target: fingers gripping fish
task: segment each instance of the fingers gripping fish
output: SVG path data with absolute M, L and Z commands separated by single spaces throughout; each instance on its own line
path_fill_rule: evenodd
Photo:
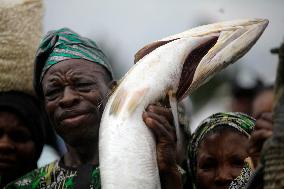
M 123 189 L 127 188 L 138 189 L 157 189 L 161 188 L 156 157 L 156 146 L 154 138 L 151 132 L 145 125 L 142 119 L 142 113 L 148 105 L 164 98 L 168 95 L 174 116 L 178 142 L 179 146 L 179 139 L 180 131 L 177 118 L 177 102 L 190 94 L 210 78 L 228 65 L 234 62 L 241 57 L 253 46 L 268 24 L 268 20 L 258 19 L 249 19 L 218 23 L 198 27 L 163 39 L 152 43 L 144 47 L 136 54 L 135 58 L 137 62 L 126 74 L 117 88 L 109 99 L 104 111 L 101 123 L 99 137 L 99 153 L 102 189 Z

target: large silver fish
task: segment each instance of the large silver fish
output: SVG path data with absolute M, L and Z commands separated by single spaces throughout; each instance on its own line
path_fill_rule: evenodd
M 151 132 L 145 125 L 142 119 L 142 113 L 148 105 L 164 98 L 169 95 L 175 121 L 177 131 L 178 143 L 180 133 L 177 121 L 176 105 L 179 100 L 188 95 L 210 78 L 228 65 L 234 62 L 241 57 L 253 46 L 268 24 L 268 20 L 262 19 L 249 19 L 218 23 L 197 27 L 179 34 L 168 37 L 150 44 L 139 51 L 136 56 L 138 62 L 128 71 L 115 91 L 111 96 L 105 108 L 100 126 L 99 141 L 99 154 L 102 189 L 124 189 L 128 188 L 135 189 L 157 189 L 161 188 L 156 156 L 156 146 L 155 141 Z

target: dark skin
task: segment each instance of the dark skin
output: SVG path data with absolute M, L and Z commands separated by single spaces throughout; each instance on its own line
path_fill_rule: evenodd
M 263 91 L 256 96 L 253 102 L 252 116 L 256 119 L 260 118 L 262 113 L 268 112 L 272 112 L 274 98 L 274 94 L 273 89 L 268 89 Z
M 156 105 L 149 105 L 146 109 L 142 116 L 144 121 L 147 126 L 151 129 L 155 136 L 157 145 L 157 159 L 159 168 L 159 172 L 162 186 L 162 188 L 182 188 L 181 175 L 177 169 L 176 154 L 176 136 L 175 131 L 172 125 L 172 121 L 173 119 L 172 114 L 170 109 Z
M 199 147 L 197 158 L 197 165 L 196 180 L 198 189 L 227 189 L 232 181 L 239 175 L 244 165 L 244 161 L 248 156 L 246 150 L 246 146 L 248 142 L 248 138 L 241 134 L 229 130 L 225 130 L 220 133 L 214 133 L 210 134 L 204 138 Z
M 82 164 L 89 162 L 96 165 L 98 164 L 98 150 L 97 146 L 98 140 L 98 134 L 100 119 L 102 115 L 102 111 L 107 99 L 103 99 L 109 93 L 109 86 L 106 84 L 104 74 L 106 74 L 103 68 L 94 63 L 84 62 L 83 63 L 78 60 L 70 61 L 69 59 L 68 62 L 61 62 L 51 67 L 45 75 L 43 81 L 43 88 L 45 100 L 45 107 L 50 120 L 58 134 L 62 137 L 66 144 L 68 152 L 64 157 L 64 159 L 66 166 L 77 167 Z M 101 102 L 102 104 L 99 109 L 98 107 Z
M 0 173 L 1 179 L 0 188 L 19 177 L 28 172 L 36 168 L 36 159 L 35 154 L 36 150 L 34 141 L 32 139 L 32 135 L 30 131 L 20 117 L 13 113 L 4 111 L 0 111 Z
M 260 160 L 259 160 L 262 147 L 264 143 L 268 138 L 272 136 L 273 132 L 273 119 L 272 115 L 273 103 L 274 98 L 273 89 L 269 89 L 271 90 L 265 90 L 258 94 L 255 99 L 253 103 L 253 116 L 256 120 L 256 124 L 250 138 L 249 143 L 247 150 L 252 160 L 255 168 L 256 167 L 258 166 Z
M 253 132 L 252 133 L 250 138 L 249 143 L 247 150 L 249 154 L 252 159 L 254 167 L 256 167 L 259 165 L 260 157 L 261 150 L 264 143 L 268 138 L 272 136 L 273 132 L 273 122 L 272 113 L 270 112 L 264 112 L 266 113 L 261 113 L 257 119 L 256 120 L 256 124 Z
M 71 167 L 77 167 L 88 162 L 94 165 L 98 165 L 98 140 L 99 126 L 102 114 L 108 98 L 115 83 L 109 76 L 105 68 L 97 64 L 81 59 L 69 59 L 61 62 L 51 67 L 44 76 L 42 84 L 45 102 L 45 107 L 49 117 L 57 133 L 62 137 L 66 144 L 67 148 L 67 152 L 64 156 L 64 165 Z M 152 130 L 156 138 L 157 144 L 157 154 L 158 164 L 161 176 L 161 182 L 164 188 L 174 188 L 171 186 L 178 186 L 176 188 L 181 188 L 181 179 L 176 166 L 175 155 L 175 133 L 171 125 L 173 118 L 170 109 L 156 105 L 148 106 L 143 115 L 143 119 L 148 127 Z M 172 179 L 165 179 L 169 177 L 170 175 Z
M 252 99 L 248 97 L 239 97 L 237 98 L 233 98 L 231 108 L 232 106 L 232 111 L 235 112 L 241 112 L 245 113 L 249 115 L 251 115 L 252 107 Z

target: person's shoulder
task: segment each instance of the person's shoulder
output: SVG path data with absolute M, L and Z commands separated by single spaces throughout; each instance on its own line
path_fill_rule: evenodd
M 55 168 L 58 167 L 58 161 L 55 161 L 51 163 L 39 168 L 32 171 L 23 176 L 18 179 L 14 181 L 13 181 L 4 187 L 4 189 L 21 189 L 36 188 L 36 187 L 40 182 L 42 179 L 42 177 L 47 177 L 48 172 L 52 172 L 53 169 L 57 169 Z

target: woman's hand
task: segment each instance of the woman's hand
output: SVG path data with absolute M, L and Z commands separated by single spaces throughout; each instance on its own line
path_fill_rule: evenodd
M 178 170 L 176 160 L 176 135 L 175 130 L 173 124 L 173 118 L 172 113 L 170 108 L 167 108 L 160 105 L 155 105 L 153 104 L 148 106 L 142 116 L 144 121 L 146 125 L 153 133 L 156 139 L 157 159 L 159 170 L 162 188 L 177 188 L 177 189 L 182 187 L 182 183 L 181 176 Z
M 254 165 L 256 168 L 259 162 L 260 153 L 262 149 L 262 147 L 264 143 L 268 138 L 272 136 L 273 131 L 272 130 L 273 123 L 272 114 L 271 112 L 265 112 L 267 113 L 262 113 L 256 120 L 256 124 L 253 132 L 252 133 L 249 141 L 248 150 L 249 155 L 252 159 Z

